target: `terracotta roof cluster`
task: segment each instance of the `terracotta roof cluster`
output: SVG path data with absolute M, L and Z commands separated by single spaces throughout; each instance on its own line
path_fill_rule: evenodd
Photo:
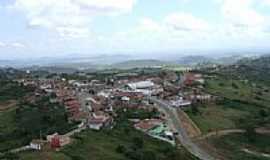
M 80 104 L 78 100 L 74 98 L 69 98 L 69 99 L 64 101 L 64 104 L 67 110 L 71 116 L 77 116 L 75 115 L 79 113 Z

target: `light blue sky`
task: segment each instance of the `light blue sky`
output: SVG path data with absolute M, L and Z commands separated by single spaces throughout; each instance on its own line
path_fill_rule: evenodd
M 218 50 L 222 52 L 231 51 L 247 50 L 258 51 L 268 51 L 270 42 L 270 0 L 56 0 L 0 0 L 0 59 L 10 59 L 15 58 L 63 56 L 72 54 L 85 55 L 110 54 L 130 54 L 157 53 L 161 54 L 176 53 L 180 55 L 186 52 L 207 51 Z

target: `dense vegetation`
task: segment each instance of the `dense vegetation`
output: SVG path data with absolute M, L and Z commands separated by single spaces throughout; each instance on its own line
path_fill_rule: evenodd
M 170 144 L 150 137 L 141 132 L 134 129 L 131 122 L 127 120 L 130 118 L 143 118 L 151 116 L 149 115 L 155 116 L 154 112 L 149 112 L 141 110 L 135 111 L 134 110 L 130 111 L 129 110 L 125 111 L 122 110 L 118 112 L 118 117 L 116 120 L 116 126 L 112 129 L 106 129 L 98 132 L 90 130 L 87 130 L 74 136 L 75 140 L 73 144 L 69 145 L 59 152 L 49 152 L 39 153 L 27 152 L 20 155 L 23 160 L 40 159 L 42 160 L 48 158 L 54 160 L 98 160 L 194 160 L 196 159 L 183 149 L 178 149 L 174 147 Z M 140 114 L 139 117 L 137 113 L 141 113 Z
M 22 146 L 28 144 L 32 139 L 46 136 L 47 134 L 51 134 L 55 132 L 64 133 L 68 131 L 73 128 L 74 124 L 68 123 L 67 116 L 64 107 L 60 105 L 56 104 L 50 104 L 47 100 L 43 99 L 34 104 L 27 103 L 18 105 L 17 109 L 12 109 L 2 113 L 0 113 L 0 142 L 1 140 L 0 147 L 0 151 L 6 151 L 6 150 Z
M 9 80 L 2 80 L 4 79 L 0 80 L 0 102 L 2 101 L 15 100 L 19 99 L 26 95 L 26 94 L 31 92 L 34 91 L 34 88 L 30 87 L 23 86 L 23 85 L 16 82 L 13 82 Z

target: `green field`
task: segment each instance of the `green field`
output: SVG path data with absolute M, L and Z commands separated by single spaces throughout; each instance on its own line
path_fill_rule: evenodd
M 270 114 L 270 108 L 269 110 L 270 102 L 269 103 L 270 97 L 266 86 L 254 86 L 249 83 L 243 81 L 237 80 L 229 80 L 221 76 L 217 76 L 217 78 L 207 79 L 205 87 L 206 92 L 217 96 L 221 99 L 214 103 L 200 105 L 196 108 L 200 111 L 196 114 L 193 113 L 191 108 L 187 109 L 186 111 L 190 117 L 197 125 L 201 130 L 204 133 L 211 131 L 227 129 L 231 129 L 240 128 L 245 125 L 249 125 L 252 123 L 253 126 L 259 125 L 263 125 L 269 122 L 269 118 L 265 118 Z M 264 117 L 260 114 L 265 114 Z
M 209 79 L 207 79 L 206 84 L 206 91 L 214 95 L 216 95 L 224 97 L 229 99 L 238 100 L 254 103 L 259 104 L 257 105 L 269 106 L 270 102 L 270 95 L 269 86 L 265 86 L 264 84 L 256 84 L 249 81 L 235 79 L 231 79 L 227 77 L 221 76 L 217 76 L 217 78 Z
M 220 130 L 237 128 L 237 121 L 240 117 L 244 117 L 248 115 L 249 113 L 244 111 L 240 111 L 236 109 L 228 108 L 226 109 L 225 107 L 213 104 L 209 104 L 211 105 L 207 105 L 207 107 L 200 107 L 199 109 L 199 113 L 197 114 L 193 114 L 190 108 L 186 112 L 189 116 L 201 130 L 203 134 L 205 134 L 212 131 Z
M 222 155 L 228 159 L 233 160 L 269 160 L 269 158 L 264 157 L 260 155 L 255 155 L 248 153 L 244 152 L 243 149 L 248 149 L 251 151 L 259 153 L 265 153 L 269 154 L 270 152 L 270 147 L 269 149 L 270 143 L 270 136 L 268 135 L 256 135 L 256 140 L 253 142 L 249 142 L 246 137 L 242 134 L 233 134 L 222 137 L 216 138 L 211 139 L 209 142 L 213 144 L 216 149 L 217 147 L 217 152 Z

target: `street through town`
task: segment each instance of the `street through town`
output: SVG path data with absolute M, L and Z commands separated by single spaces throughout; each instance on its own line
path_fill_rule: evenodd
M 186 131 L 181 122 L 181 121 L 178 116 L 177 113 L 176 109 L 172 107 L 168 104 L 154 97 L 149 97 L 150 100 L 154 102 L 159 106 L 157 107 L 161 107 L 162 110 L 165 111 L 168 116 L 169 120 L 171 121 L 174 128 L 178 133 L 177 137 L 183 146 L 191 153 L 202 160 L 212 160 L 216 159 L 214 158 L 197 146 L 188 136 Z

